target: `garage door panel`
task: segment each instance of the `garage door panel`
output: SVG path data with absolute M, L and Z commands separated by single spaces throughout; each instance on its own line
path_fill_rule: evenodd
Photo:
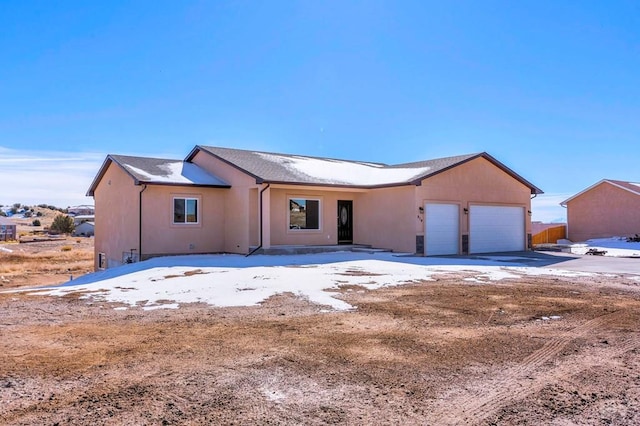
M 525 249 L 525 229 L 524 210 L 522 207 L 504 206 L 481 206 L 479 205 L 470 207 L 470 253 L 484 253 L 506 251 L 521 251 Z
M 458 254 L 459 248 L 459 206 L 456 204 L 449 204 L 427 203 L 425 207 L 425 255 L 443 255 Z

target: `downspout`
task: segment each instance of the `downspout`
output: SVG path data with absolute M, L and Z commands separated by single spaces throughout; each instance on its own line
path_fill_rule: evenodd
M 529 233 L 527 233 L 527 247 L 529 250 L 533 250 L 532 238 L 533 236 L 531 232 Z M 538 194 L 537 193 L 533 193 L 533 196 L 529 199 L 532 200 L 537 197 Z M 532 211 L 531 202 L 529 208 L 530 208 L 528 212 L 530 216 L 532 215 Z M 531 216 L 529 219 L 529 225 L 531 222 Z
M 142 261 L 142 207 L 142 194 L 147 188 L 147 184 L 143 185 L 143 189 L 139 192 L 139 244 L 138 249 L 139 257 L 139 261 Z
M 259 216 L 260 233 L 259 244 L 255 249 L 248 253 L 245 257 L 248 257 L 256 252 L 263 247 L 263 193 L 271 186 L 268 182 L 267 186 L 262 189 L 259 194 L 260 203 Z

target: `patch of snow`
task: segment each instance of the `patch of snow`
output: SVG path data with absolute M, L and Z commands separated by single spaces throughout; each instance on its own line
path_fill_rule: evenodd
M 160 309 L 178 309 L 180 304 L 174 303 L 171 304 L 164 304 L 145 306 L 142 307 L 143 310 L 148 311 Z
M 281 165 L 298 174 L 306 175 L 316 181 L 326 183 L 352 185 L 382 185 L 410 181 L 427 173 L 430 169 L 429 167 L 401 168 L 386 167 L 379 164 L 304 157 L 282 156 L 276 154 L 258 153 L 262 158 Z
M 266 398 L 271 401 L 278 403 L 285 399 L 286 395 L 282 392 L 281 391 L 264 388 L 263 387 L 262 391 Z
M 607 252 L 603 256 L 616 257 L 640 257 L 640 242 L 628 242 L 626 237 L 613 237 L 611 238 L 592 239 L 582 243 L 573 243 L 568 240 L 562 240 L 563 244 L 558 241 L 558 245 L 563 245 L 570 248 L 570 252 L 574 254 L 584 255 L 591 249 Z
M 592 239 L 582 243 L 574 243 L 569 240 L 558 240 L 557 245 L 567 248 L 567 251 L 573 254 L 585 255 L 591 249 L 595 249 L 599 251 L 605 251 L 604 256 L 615 257 L 640 257 L 640 242 L 628 242 L 625 237 L 613 237 L 611 238 Z
M 544 321 L 557 320 L 561 319 L 562 318 L 561 316 L 553 315 L 551 316 L 544 316 L 540 317 L 540 320 Z
M 274 295 L 287 293 L 334 310 L 349 310 L 354 308 L 340 298 L 339 288 L 344 285 L 360 286 L 365 291 L 379 288 L 434 280 L 433 275 L 457 273 L 478 283 L 540 275 L 575 277 L 595 275 L 590 273 L 574 272 L 528 266 L 532 259 L 523 257 L 521 263 L 508 266 L 497 255 L 482 259 L 474 258 L 439 258 L 400 256 L 392 253 L 367 253 L 341 252 L 316 254 L 275 256 L 259 255 L 247 257 L 240 255 L 201 255 L 160 257 L 82 276 L 61 286 L 35 289 L 24 289 L 11 291 L 60 296 L 75 292 L 82 292 L 81 297 L 98 302 L 113 302 L 144 309 L 175 309 L 186 303 L 204 303 L 215 306 L 245 306 L 258 305 Z M 121 311 L 127 307 L 117 307 Z
M 128 164 L 122 164 L 128 169 L 135 174 L 143 177 L 150 182 L 186 184 L 197 184 L 224 185 L 226 183 L 207 172 L 195 164 L 181 161 L 166 162 L 165 164 L 158 166 L 166 172 L 163 174 L 151 174 L 146 171 Z
M 11 253 L 14 251 L 5 247 L 0 246 L 0 251 L 7 252 L 7 253 Z

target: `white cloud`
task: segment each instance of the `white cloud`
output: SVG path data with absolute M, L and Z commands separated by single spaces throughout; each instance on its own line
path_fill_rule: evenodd
M 105 154 L 76 152 L 18 150 L 0 147 L 0 204 L 6 204 L 20 203 L 30 205 L 43 203 L 63 207 L 74 205 L 92 203 L 92 199 L 84 195 L 105 158 Z
M 574 194 L 542 194 L 532 199 L 531 203 L 532 205 L 532 220 L 546 223 L 557 222 L 566 222 L 566 209 L 559 204 Z

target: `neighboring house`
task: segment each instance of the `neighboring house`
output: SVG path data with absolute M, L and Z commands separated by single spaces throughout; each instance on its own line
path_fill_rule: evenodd
M 72 235 L 75 236 L 84 236 L 89 237 L 94 236 L 95 232 L 95 223 L 90 221 L 86 221 L 81 223 L 75 227 Z
M 0 216 L 0 241 L 14 240 L 17 239 L 17 228 L 16 224 L 12 220 L 7 218 L 3 216 Z
M 222 252 L 246 254 L 260 248 L 267 249 L 283 245 L 314 246 L 341 244 L 361 244 L 404 252 L 432 255 L 517 251 L 529 249 L 531 196 L 543 192 L 487 153 L 473 154 L 395 165 L 201 146 L 196 146 L 184 161 L 114 155 L 108 155 L 86 195 L 94 197 L 96 210 L 96 266 L 119 265 L 134 251 L 142 260 L 157 255 Z
M 594 238 L 604 238 L 617 236 L 626 237 L 633 236 L 640 233 L 640 183 L 636 183 L 616 180 L 604 179 L 562 202 L 561 205 L 567 208 L 568 237 L 571 241 L 579 242 Z
M 95 214 L 95 209 L 93 205 L 78 205 L 80 206 L 69 207 L 67 210 L 67 214 L 75 216 L 81 215 L 85 215 L 92 216 Z
M 93 215 L 84 215 L 70 216 L 72 217 L 74 222 L 74 226 L 77 226 L 85 222 L 94 222 L 95 220 L 95 215 L 91 214 Z

